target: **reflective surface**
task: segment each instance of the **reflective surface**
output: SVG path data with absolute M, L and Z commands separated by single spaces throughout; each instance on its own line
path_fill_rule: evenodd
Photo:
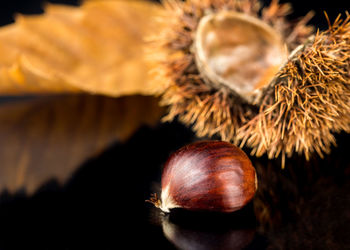
M 28 195 L 23 187 L 16 191 L 0 190 L 0 249 L 84 249 L 88 248 L 105 249 L 270 249 L 350 249 L 350 194 L 350 163 L 349 159 L 350 135 L 344 134 L 336 136 L 338 147 L 333 147 L 332 154 L 322 159 L 316 157 L 307 162 L 301 157 L 295 157 L 287 161 L 285 170 L 280 169 L 280 159 L 269 161 L 265 158 L 258 159 L 252 158 L 253 165 L 257 168 L 259 183 L 258 191 L 252 202 L 242 210 L 232 214 L 194 213 L 178 210 L 169 215 L 165 215 L 144 200 L 149 198 L 151 193 L 158 192 L 162 166 L 170 154 L 185 144 L 198 140 L 189 129 L 176 122 L 152 126 L 144 125 L 122 141 L 116 137 L 94 154 L 84 156 L 65 178 L 65 184 L 59 183 L 55 175 L 67 166 L 46 175 L 46 171 L 52 166 L 61 167 L 55 162 L 45 164 L 35 170 L 39 176 L 46 176 L 35 188 L 34 195 Z M 317 16 L 313 23 L 324 29 L 327 24 L 321 12 L 326 9 L 332 21 L 338 13 L 349 9 L 348 1 L 333 1 L 325 3 L 316 1 L 307 1 L 292 1 L 297 11 L 293 16 L 305 15 L 309 9 L 316 9 Z M 15 0 L 6 2 L 0 6 L 0 24 L 9 23 L 14 12 L 36 13 L 40 12 L 40 1 Z M 58 148 L 68 150 L 71 146 L 69 133 L 61 131 L 64 139 Z M 23 134 L 20 138 L 27 139 L 20 127 L 9 126 L 11 138 Z M 37 116 L 38 107 L 29 111 L 27 117 L 17 124 L 26 124 L 29 132 L 28 118 Z M 121 119 L 111 119 L 111 124 L 125 129 L 129 123 Z M 2 139 L 0 148 L 2 155 L 12 142 L 8 139 Z M 125 111 L 130 101 L 118 101 Z M 40 163 L 41 150 L 35 150 L 37 157 L 35 161 Z M 8 100 L 0 99 L 1 111 Z M 3 127 L 8 116 L 3 110 Z M 94 135 L 94 126 L 89 127 L 89 135 Z M 7 168 L 0 180 L 13 168 Z M 32 147 L 38 140 L 34 140 L 27 147 Z M 153 105 L 147 112 L 154 112 Z M 75 3 L 77 1 L 53 1 Z M 7 135 L 6 131 L 2 129 L 0 133 Z M 6 180 L 10 184 L 17 187 L 13 182 Z M 75 114 L 80 117 L 79 108 Z M 68 153 L 60 157 L 69 157 Z M 4 161 L 0 160 L 0 169 Z M 14 111 L 7 111 L 10 116 Z M 76 121 L 71 113 L 72 121 Z M 22 109 L 27 110 L 29 105 Z
M 158 123 L 164 111 L 158 104 L 158 99 L 151 97 L 134 96 L 119 98 L 110 98 L 94 95 L 63 95 L 59 96 L 23 97 L 11 98 L 0 98 L 0 159 L 1 163 L 0 170 L 0 190 L 7 189 L 10 193 L 24 187 L 29 194 L 33 193 L 45 182 L 51 178 L 55 178 L 58 182 L 63 183 L 70 177 L 75 170 L 92 156 L 100 153 L 117 141 L 121 142 L 126 140 L 143 125 L 153 125 Z M 152 110 L 151 114 L 146 112 Z
M 344 249 L 350 246 L 348 235 L 350 228 L 350 214 L 348 209 L 350 205 L 349 187 L 350 166 L 347 157 L 350 135 L 338 136 L 339 147 L 333 149 L 333 153 L 323 160 L 316 158 L 306 164 L 302 157 L 289 160 L 285 170 L 281 170 L 278 160 L 269 162 L 265 159 L 251 159 L 257 168 L 259 176 L 259 187 L 257 195 L 249 205 L 240 211 L 231 214 L 197 213 L 176 210 L 169 215 L 165 215 L 145 201 L 159 186 L 161 167 L 171 152 L 196 139 L 190 130 L 175 122 L 170 124 L 159 124 L 154 128 L 146 126 L 140 129 L 125 143 L 118 143 L 81 166 L 64 186 L 60 186 L 54 181 L 47 181 L 32 197 L 26 197 L 24 193 L 19 192 L 15 194 L 2 193 L 0 200 L 0 249 L 32 248 L 37 249 L 79 249 L 89 247 L 95 247 L 99 249 L 119 249 L 122 244 L 131 249 L 141 247 L 146 248 L 156 247 L 162 249 L 306 249 L 311 247 L 317 249 Z

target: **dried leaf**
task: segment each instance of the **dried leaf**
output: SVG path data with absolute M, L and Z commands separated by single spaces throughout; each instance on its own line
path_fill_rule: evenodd
M 27 16 L 17 16 L 16 23 L 0 28 L 0 95 L 13 95 L 33 93 L 40 93 L 85 92 L 102 94 L 110 96 L 119 96 L 133 94 L 151 94 L 153 89 L 148 72 L 151 66 L 146 62 L 144 49 L 145 37 L 158 30 L 160 26 L 153 21 L 153 17 L 162 11 L 160 5 L 144 1 L 88 1 L 80 7 L 76 7 L 60 5 L 46 5 L 45 15 Z
M 127 139 L 136 129 L 145 124 L 152 125 L 159 121 L 163 111 L 158 105 L 158 99 L 151 97 L 134 96 L 115 99 L 100 96 L 79 95 L 75 96 L 58 96 L 34 98 L 29 97 L 14 101 L 10 100 L 0 104 L 0 193 L 6 188 L 10 193 L 23 188 L 28 194 L 32 193 L 39 187 L 49 180 L 54 179 L 61 183 L 71 176 L 77 167 L 115 142 Z

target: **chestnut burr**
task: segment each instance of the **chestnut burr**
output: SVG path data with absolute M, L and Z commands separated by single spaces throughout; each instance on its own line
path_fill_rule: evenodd
M 247 204 L 253 197 L 257 188 L 257 179 L 255 170 L 246 154 L 239 148 L 229 143 L 220 141 L 202 141 L 185 146 L 170 156 L 163 169 L 161 184 L 162 188 L 160 201 L 155 197 L 151 198 L 151 202 L 165 212 L 169 212 L 173 208 L 180 208 L 197 211 L 232 212 L 241 208 Z

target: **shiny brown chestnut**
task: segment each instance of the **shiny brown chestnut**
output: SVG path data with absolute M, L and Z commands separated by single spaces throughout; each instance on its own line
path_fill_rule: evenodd
M 180 208 L 197 211 L 230 212 L 238 210 L 247 204 L 253 197 L 257 188 L 257 179 L 255 170 L 246 154 L 239 148 L 229 143 L 220 141 L 201 141 L 185 146 L 170 156 L 164 167 L 161 183 L 162 188 L 160 201 L 156 196 L 151 198 L 151 202 L 165 212 L 169 212 L 173 208 Z

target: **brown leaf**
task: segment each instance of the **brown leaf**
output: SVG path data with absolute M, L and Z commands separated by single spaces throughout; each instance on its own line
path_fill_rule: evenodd
M 162 11 L 160 5 L 144 1 L 104 1 L 87 1 L 80 7 L 76 7 L 60 5 L 47 5 L 45 14 L 32 16 L 17 16 L 16 23 L 0 28 L 0 95 L 15 94 L 41 93 L 84 92 L 103 94 L 110 96 L 117 96 L 133 94 L 151 94 L 153 89 L 151 78 L 148 73 L 151 66 L 145 59 L 145 37 L 159 30 L 159 24 L 155 23 L 154 16 Z
M 79 95 L 75 96 L 56 96 L 36 98 L 28 97 L 14 101 L 10 100 L 0 104 L 0 193 L 5 189 L 11 192 L 24 188 L 27 193 L 32 193 L 49 179 L 57 179 L 58 183 L 63 183 L 77 167 L 115 142 L 127 139 L 139 127 L 146 124 L 150 125 L 154 124 L 159 120 L 163 110 L 158 105 L 158 99 L 151 97 L 134 96 L 115 99 L 101 96 Z

